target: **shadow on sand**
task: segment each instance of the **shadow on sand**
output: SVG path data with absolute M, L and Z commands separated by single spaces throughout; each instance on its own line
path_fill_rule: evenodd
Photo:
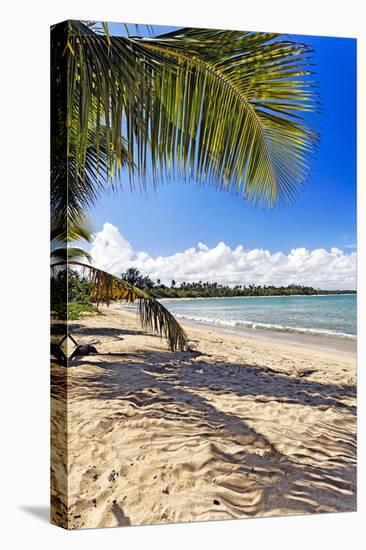
M 185 423 L 195 422 L 206 439 L 211 442 L 212 459 L 227 473 L 229 466 L 239 475 L 253 480 L 262 490 L 262 500 L 256 505 L 243 508 L 243 513 L 254 516 L 274 508 L 297 513 L 305 513 L 355 510 L 356 450 L 355 435 L 342 429 L 342 414 L 351 424 L 357 409 L 347 401 L 355 397 L 355 387 L 321 383 L 280 373 L 266 367 L 207 360 L 198 353 L 146 352 L 141 351 L 121 357 L 96 357 L 73 361 L 73 370 L 76 374 L 78 365 L 98 366 L 98 374 L 79 374 L 73 382 L 70 378 L 69 395 L 71 399 L 127 400 L 143 417 Z M 215 407 L 215 399 L 229 395 L 251 400 L 257 405 L 263 402 L 263 408 L 274 402 L 317 408 L 319 415 L 331 408 L 340 415 L 339 424 L 327 426 L 326 415 L 321 421 L 321 433 L 317 434 L 319 426 L 314 426 L 301 442 L 302 452 L 285 455 L 262 433 L 254 428 L 255 417 L 250 418 L 250 406 L 245 416 Z M 239 444 L 240 450 L 234 453 L 225 451 L 225 446 L 217 445 L 218 429 L 221 436 L 234 445 Z M 242 497 L 243 489 L 223 480 L 220 488 L 232 491 L 237 503 Z M 265 449 L 264 455 L 257 454 L 253 463 L 253 448 Z M 291 426 L 285 426 L 284 437 L 291 437 Z M 116 509 L 115 514 L 122 523 L 128 521 Z M 87 329 L 84 334 L 94 333 Z M 160 407 L 152 407 L 157 402 Z

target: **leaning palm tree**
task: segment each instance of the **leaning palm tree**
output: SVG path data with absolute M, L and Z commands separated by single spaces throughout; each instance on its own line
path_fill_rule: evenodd
M 78 247 L 72 246 L 73 241 L 82 239 L 91 242 L 92 236 L 87 219 L 83 216 L 73 223 L 69 223 L 66 231 L 63 223 L 56 219 L 52 219 L 51 236 L 53 242 L 59 244 L 51 250 L 51 276 L 56 277 L 60 269 L 77 269 L 83 278 L 89 280 L 90 299 L 98 305 L 103 302 L 109 305 L 111 300 L 122 301 L 129 303 L 137 302 L 139 316 L 143 328 L 165 337 L 171 350 L 178 350 L 182 351 L 190 349 L 186 333 L 171 313 L 147 291 L 139 288 L 120 278 L 110 274 L 94 266 L 90 263 L 92 259 L 89 253 Z
M 69 21 L 55 27 L 52 32 L 51 107 L 51 211 L 65 227 L 72 224 L 95 203 L 105 189 L 127 184 L 131 187 L 153 185 L 173 177 L 182 180 L 189 178 L 240 194 L 246 199 L 269 206 L 294 198 L 305 182 L 310 170 L 318 135 L 305 115 L 317 109 L 318 100 L 311 69 L 311 51 L 306 45 L 287 40 L 278 34 L 194 29 L 182 29 L 152 38 L 131 36 L 111 36 L 107 25 Z M 112 299 L 117 283 L 97 284 L 98 278 L 95 274 L 95 299 Z M 145 320 L 152 319 L 153 309 L 145 309 Z M 62 261 L 71 263 L 72 259 L 70 255 Z

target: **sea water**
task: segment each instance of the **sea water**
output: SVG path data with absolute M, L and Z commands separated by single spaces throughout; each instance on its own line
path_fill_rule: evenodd
M 293 296 L 274 296 L 219 298 L 200 298 L 173 300 L 164 300 L 164 304 L 176 317 L 203 323 L 220 325 L 246 329 L 263 330 L 300 333 L 319 334 L 355 339 L 357 317 L 356 313 L 357 299 L 355 294 L 339 295 Z

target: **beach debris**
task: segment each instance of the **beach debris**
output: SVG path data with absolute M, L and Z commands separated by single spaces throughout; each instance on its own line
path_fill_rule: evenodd
M 118 472 L 117 472 L 113 469 L 111 473 L 110 473 L 108 477 L 108 481 L 112 482 L 116 481 L 117 477 L 119 476 Z
M 220 506 L 220 501 L 216 499 L 214 499 L 213 502 L 213 504 L 218 506 L 219 504 Z
M 299 377 L 303 377 L 308 376 L 313 373 L 316 372 L 316 369 L 305 369 L 307 370 L 300 371 L 298 374 Z
M 85 345 L 78 345 L 75 349 L 70 357 L 70 361 L 71 360 L 75 357 L 81 356 L 85 356 L 93 354 L 98 353 L 97 349 L 92 345 L 87 344 Z

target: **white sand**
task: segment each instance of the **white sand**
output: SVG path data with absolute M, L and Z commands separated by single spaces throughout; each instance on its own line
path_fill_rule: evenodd
M 197 350 L 195 354 L 169 352 L 164 341 L 142 332 L 134 314 L 110 308 L 103 310 L 105 314 L 73 323 L 73 334 L 81 342 L 94 344 L 100 352 L 118 352 L 124 355 L 87 357 L 74 361 L 68 368 L 52 366 L 54 391 L 52 424 L 55 457 L 61 457 L 66 444 L 65 402 L 68 406 L 67 428 L 68 464 L 53 470 L 53 521 L 57 523 L 68 511 L 68 528 L 147 524 L 355 510 L 356 456 L 356 411 L 355 406 L 356 356 L 263 341 L 222 332 L 215 328 L 187 326 L 187 331 Z M 65 372 L 68 380 L 68 396 L 65 395 Z M 69 474 L 68 487 L 65 483 L 66 468 Z

